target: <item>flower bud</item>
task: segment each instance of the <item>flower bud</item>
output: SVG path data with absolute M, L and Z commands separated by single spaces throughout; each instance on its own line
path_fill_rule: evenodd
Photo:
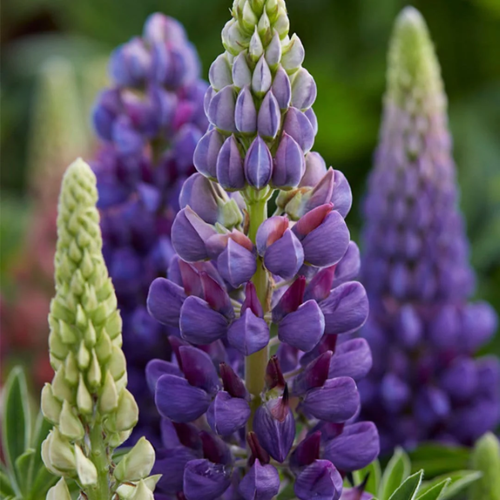
M 147 486 L 146 481 L 141 479 L 137 485 L 133 494 L 130 498 L 132 499 L 130 500 L 154 500 L 154 495 L 152 490 Z
M 254 70 L 252 77 L 252 90 L 257 96 L 261 97 L 271 88 L 272 82 L 272 75 L 269 66 L 266 61 L 265 56 L 261 56 Z
M 219 129 L 227 133 L 234 133 L 237 131 L 234 119 L 235 115 L 236 97 L 236 92 L 234 86 L 228 85 L 214 95 L 211 100 L 208 109 L 208 117 L 211 123 Z
M 63 477 L 56 484 L 56 485 L 50 488 L 47 494 L 46 500 L 71 500 L 71 496 L 67 485 Z
M 61 410 L 59 421 L 59 430 L 63 436 L 74 441 L 74 440 L 78 440 L 83 438 L 85 432 L 82 424 L 79 418 L 74 414 L 73 409 L 66 399 L 63 403 L 62 412 Z
M 292 85 L 292 98 L 291 105 L 300 110 L 308 110 L 313 104 L 317 95 L 317 88 L 314 79 L 308 71 L 304 68 L 300 68 L 293 76 Z M 309 120 L 312 126 L 314 124 Z
M 219 91 L 224 87 L 232 84 L 231 69 L 227 59 L 226 54 L 220 54 L 215 60 L 212 64 L 209 71 L 209 79 L 210 83 L 214 90 Z
M 245 181 L 243 161 L 236 138 L 232 134 L 224 143 L 219 153 L 217 160 L 217 178 L 222 187 L 229 190 L 235 190 L 242 189 L 245 185 Z
M 129 42 L 121 46 L 112 53 L 110 64 L 110 72 L 111 76 L 120 86 L 127 87 L 138 87 L 142 86 L 151 66 L 151 57 L 144 44 L 140 38 L 134 38 Z
M 82 374 L 80 374 L 79 382 L 78 384 L 76 402 L 77 402 L 77 406 L 80 412 L 86 414 L 91 414 L 93 409 L 93 403 L 92 398 L 87 388 Z
M 235 124 L 238 131 L 244 134 L 253 135 L 257 129 L 257 113 L 252 93 L 249 85 L 245 85 L 241 90 L 236 101 L 235 112 Z
M 49 436 L 45 439 L 47 453 L 44 458 L 44 462 L 49 469 L 51 467 L 64 473 L 73 473 L 76 466 L 76 462 L 73 448 L 67 439 L 62 436 L 56 427 L 49 433 Z
M 234 58 L 232 68 L 232 77 L 234 84 L 236 88 L 241 89 L 246 86 L 251 84 L 252 78 L 252 74 L 248 66 L 247 61 L 248 52 L 244 49 L 238 56 Z
M 290 107 L 287 112 L 285 117 L 283 130 L 293 138 L 300 146 L 305 153 L 309 152 L 314 142 L 314 131 L 310 121 L 304 113 L 295 107 Z
M 213 179 L 217 178 L 216 168 L 218 155 L 224 141 L 222 136 L 215 128 L 207 132 L 201 139 L 196 147 L 194 154 L 193 161 L 196 168 L 199 172 L 208 177 Z
M 281 59 L 282 51 L 281 41 L 278 33 L 275 29 L 273 36 L 269 44 L 266 49 L 265 53 L 265 57 L 268 64 L 272 70 L 275 70 Z M 268 19 L 267 16 L 266 14 L 266 19 Z
M 269 91 L 262 101 L 258 116 L 258 131 L 260 136 L 270 139 L 275 139 L 280 127 L 281 115 L 279 105 L 271 90 Z
M 97 483 L 97 471 L 95 466 L 91 460 L 85 456 L 80 446 L 76 445 L 74 446 L 76 461 L 76 469 L 78 477 L 79 483 L 83 486 L 89 486 L 93 485 Z
M 62 408 L 61 404 L 58 399 L 54 396 L 51 384 L 46 383 L 42 389 L 41 398 L 41 409 L 44 417 L 52 423 L 57 424 L 59 420 L 59 418 Z
M 137 481 L 143 479 L 149 475 L 153 467 L 155 459 L 155 451 L 151 444 L 142 436 L 135 445 L 121 460 L 114 471 L 114 476 L 119 482 L 132 481 Z
M 304 60 L 305 56 L 305 51 L 302 43 L 299 37 L 295 34 L 294 34 L 285 50 L 283 52 L 281 63 L 284 69 L 290 74 L 297 70 L 302 64 Z
M 244 166 L 246 180 L 249 184 L 257 189 L 261 189 L 269 183 L 272 175 L 273 161 L 268 147 L 262 138 L 259 135 L 252 143 L 246 154 Z
M 258 32 L 257 26 L 256 26 L 253 34 L 251 37 L 249 46 L 248 51 L 250 57 L 254 63 L 260 59 L 264 52 L 264 48 L 260 36 Z
M 274 187 L 285 189 L 295 187 L 299 184 L 304 170 L 304 155 L 302 150 L 295 140 L 285 132 L 283 132 L 278 149 L 275 156 L 272 183 Z
M 291 84 L 288 76 L 285 70 L 280 66 L 279 66 L 274 77 L 272 87 L 272 91 L 277 100 L 278 103 L 281 110 L 285 110 L 290 106 L 292 89 L 291 91 Z
M 129 430 L 135 426 L 138 420 L 138 416 L 139 412 L 137 404 L 132 394 L 128 390 L 124 389 L 120 395 L 116 412 L 116 429 L 119 431 L 125 431 Z

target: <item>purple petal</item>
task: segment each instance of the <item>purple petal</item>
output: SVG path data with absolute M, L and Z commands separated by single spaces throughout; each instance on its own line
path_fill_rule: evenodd
M 331 212 L 325 218 L 321 224 L 307 235 L 302 241 L 304 249 L 305 261 L 315 266 L 322 267 L 330 266 L 339 262 L 345 253 L 348 247 L 350 236 L 348 229 L 342 216 L 337 212 Z
M 336 288 L 341 284 L 354 279 L 359 275 L 361 265 L 360 262 L 360 254 L 359 249 L 355 242 L 350 241 L 346 252 L 340 261 L 336 266 L 334 280 L 332 284 L 332 288 Z
M 180 317 L 180 326 L 182 337 L 192 343 L 204 345 L 215 341 L 224 336 L 227 331 L 228 323 L 225 317 L 211 308 L 206 301 L 194 296 L 190 296 L 185 301 L 182 307 Z
M 238 490 L 244 500 L 271 500 L 279 493 L 280 482 L 279 475 L 275 467 L 269 464 L 267 465 L 261 465 L 260 461 L 257 459 L 251 469 L 249 470 L 241 481 Z
M 237 88 L 242 88 L 247 85 L 251 84 L 252 75 L 247 63 L 246 59 L 247 51 L 243 51 L 233 60 L 232 71 L 232 76 L 234 84 Z
M 274 274 L 286 279 L 291 279 L 298 272 L 304 261 L 304 254 L 302 246 L 300 242 L 290 229 L 286 229 L 282 237 L 275 242 L 265 251 L 264 260 L 265 267 Z
M 340 470 L 346 472 L 350 472 L 362 469 L 376 459 L 379 453 L 379 438 L 376 426 L 371 422 L 358 422 L 354 424 L 346 426 L 341 434 L 327 443 L 325 447 L 325 457 L 335 465 Z
M 311 152 L 306 155 L 305 160 L 305 172 L 300 182 L 300 187 L 314 187 L 323 179 L 327 172 L 327 169 L 325 161 L 318 152 Z M 329 200 L 325 200 L 322 204 Z
M 332 290 L 328 298 L 321 302 L 320 306 L 325 318 L 325 334 L 338 334 L 351 333 L 359 329 L 366 321 L 368 314 L 368 301 L 364 287 L 358 282 L 347 282 Z
M 218 374 L 210 357 L 204 352 L 192 346 L 181 346 L 178 351 L 184 376 L 190 385 L 200 388 L 210 394 L 215 394 L 218 390 L 220 386 Z
M 159 412 L 164 417 L 169 418 L 173 421 L 182 423 L 191 422 L 195 420 L 205 413 L 209 407 L 211 398 L 204 390 L 192 386 L 183 378 L 178 377 L 174 375 L 167 374 L 161 376 L 158 380 L 156 386 L 155 402 Z
M 186 297 L 183 288 L 177 285 L 171 281 L 164 278 L 156 278 L 151 284 L 147 299 L 147 307 L 150 314 L 159 322 L 174 327 L 178 327 L 181 307 Z
M 175 375 L 181 378 L 183 375 L 179 367 L 170 362 L 165 361 L 160 359 L 154 359 L 149 361 L 147 365 L 145 370 L 147 383 L 150 390 L 153 395 L 156 389 L 156 385 L 159 378 L 163 375 L 168 374 Z
M 259 60 L 253 72 L 252 79 L 252 88 L 253 92 L 257 95 L 262 95 L 267 92 L 270 88 L 272 83 L 272 75 L 268 64 L 266 60 L 264 54 Z
M 306 395 L 303 401 L 304 410 L 319 419 L 335 423 L 344 422 L 353 416 L 359 408 L 359 394 L 354 380 L 348 377 L 341 377 L 327 380 L 323 387 L 310 390 Z
M 265 320 L 254 315 L 251 309 L 247 309 L 240 318 L 233 322 L 229 328 L 227 335 L 229 343 L 236 349 L 243 354 L 247 356 L 259 351 L 267 345 L 269 341 L 269 328 Z
M 183 446 L 178 446 L 171 449 L 162 449 L 156 450 L 156 460 L 151 474 L 163 474 L 156 486 L 157 491 L 172 495 L 176 495 L 177 492 L 182 491 L 183 483 L 183 475 L 185 466 L 188 462 L 197 458 L 195 452 Z
M 314 388 L 322 387 L 329 377 L 329 369 L 331 360 L 333 355 L 333 351 L 326 351 L 308 364 L 304 371 L 298 375 L 293 380 L 293 386 L 292 395 L 301 395 Z
M 259 299 L 257 295 L 255 286 L 250 280 L 245 287 L 245 298 L 242 304 L 241 309 L 241 316 L 245 313 L 246 309 L 250 309 L 254 314 L 254 315 L 259 317 L 263 317 L 263 309 Z
M 352 205 L 352 194 L 350 186 L 346 178 L 342 172 L 334 170 L 334 177 L 335 183 L 332 196 L 330 200 L 334 206 L 334 210 L 338 211 L 345 219 Z
M 257 231 L 256 240 L 257 251 L 259 255 L 264 256 L 266 249 L 283 236 L 284 233 L 289 226 L 289 222 L 286 216 L 272 216 L 264 221 L 259 227 Z
M 217 260 L 217 266 L 220 274 L 233 288 L 237 288 L 244 283 L 250 281 L 257 269 L 256 256 L 244 247 L 240 245 L 229 237 L 226 249 L 220 254 Z
M 341 376 L 347 376 L 352 378 L 356 381 L 366 376 L 372 366 L 372 357 L 370 348 L 366 339 L 351 339 L 337 346 L 335 353 L 330 364 L 328 377 L 333 378 Z
M 295 481 L 294 490 L 297 497 L 301 500 L 309 500 L 314 498 L 316 500 L 339 500 L 342 491 L 343 481 L 341 476 L 337 470 L 329 460 L 316 460 L 302 471 Z
M 172 244 L 180 257 L 187 262 L 194 262 L 207 259 L 208 255 L 205 243 L 212 235 L 216 234 L 215 228 L 205 222 L 188 206 L 180 211 L 175 218 L 172 228 Z
M 205 459 L 197 459 L 187 463 L 184 470 L 183 485 L 183 490 L 186 500 L 216 500 L 229 487 L 230 483 L 231 473 L 224 465 L 212 463 Z
M 196 213 L 200 215 L 203 220 L 209 224 L 216 224 L 219 214 L 219 209 L 216 198 L 214 189 L 210 180 L 199 173 L 195 173 L 185 180 L 179 198 L 179 204 L 181 209 L 189 205 Z
M 301 304 L 297 310 L 285 316 L 278 325 L 278 335 L 280 340 L 297 348 L 306 352 L 312 350 L 319 342 L 324 332 L 325 326 L 325 320 L 318 304 L 313 299 Z
M 248 183 L 255 188 L 260 189 L 269 183 L 272 175 L 273 163 L 270 151 L 263 139 L 259 136 L 258 136 L 252 143 L 246 154 L 244 165 L 245 175 Z
M 233 398 L 226 392 L 220 390 L 212 402 L 207 413 L 207 419 L 210 426 L 214 432 L 222 436 L 228 436 L 245 426 L 251 413 L 250 408 L 246 400 L 241 398 Z

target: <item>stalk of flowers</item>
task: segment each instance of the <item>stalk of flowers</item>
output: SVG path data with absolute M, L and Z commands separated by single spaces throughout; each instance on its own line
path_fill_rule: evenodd
M 360 408 L 356 382 L 371 368 L 371 353 L 364 338 L 337 342 L 338 336 L 356 331 L 365 321 L 369 309 L 364 288 L 354 280 L 359 268 L 359 251 L 350 238 L 344 219 L 351 206 L 351 191 L 343 174 L 327 167 L 318 153 L 311 152 L 317 127 L 312 107 L 317 91 L 314 79 L 302 65 L 305 51 L 298 36 L 288 37 L 289 23 L 284 0 L 236 0 L 221 37 L 226 51 L 213 62 L 204 106 L 211 125 L 195 149 L 194 162 L 198 171 L 185 182 L 179 198 L 181 209 L 172 225 L 172 243 L 177 254 L 169 266 L 168 279 L 158 278 L 150 285 L 148 311 L 161 323 L 180 331 L 169 338 L 175 355 L 173 361 L 151 360 L 145 372 L 161 416 L 163 449 L 159 449 L 154 471 L 164 474 L 158 485 L 158 497 L 208 500 L 221 498 L 272 499 L 290 482 L 298 498 L 340 499 L 344 474 L 369 464 L 378 454 L 378 433 L 372 422 L 353 422 Z M 277 206 L 275 214 L 267 217 L 274 198 Z
M 127 358 L 131 390 L 141 409 L 141 419 L 133 435 L 139 436 L 146 433 L 154 443 L 159 437 L 159 418 L 150 395 L 145 390 L 144 367 L 152 357 L 170 358 L 170 349 L 166 336 L 172 332 L 149 317 L 146 308 L 146 299 L 149 285 L 156 276 L 164 276 L 173 251 L 169 237 L 173 218 L 178 209 L 177 199 L 182 182 L 194 170 L 192 158 L 195 146 L 207 127 L 207 120 L 203 111 L 203 98 L 207 85 L 199 77 L 199 63 L 195 49 L 187 39 L 184 29 L 177 21 L 158 13 L 149 17 L 145 24 L 143 36 L 134 38 L 115 50 L 110 61 L 111 87 L 103 91 L 98 98 L 93 115 L 95 129 L 102 142 L 101 152 L 93 165 L 98 181 L 99 198 L 98 205 L 101 212 L 105 259 L 116 290 L 124 327 L 124 350 Z
M 468 263 L 468 248 L 463 221 L 458 209 L 455 169 L 451 153 L 451 140 L 447 129 L 446 102 L 438 62 L 424 21 L 416 9 L 408 8 L 401 13 L 396 23 L 389 54 L 388 84 L 380 142 L 375 158 L 375 167 L 370 178 L 365 210 L 363 277 L 371 302 L 370 319 L 363 331 L 374 352 L 374 369 L 360 387 L 363 403 L 363 416 L 374 420 L 379 427 L 383 448 L 388 450 L 399 444 L 410 447 L 422 440 L 442 440 L 470 445 L 486 431 L 495 427 L 500 417 L 500 367 L 497 359 L 491 357 L 473 358 L 474 353 L 490 338 L 496 327 L 496 317 L 489 304 L 468 302 L 474 288 L 474 275 Z
M 75 479 L 84 497 L 89 500 L 101 500 L 114 498 L 153 499 L 153 492 L 158 476 L 149 476 L 156 456 L 152 446 L 144 437 L 125 455 L 116 468 L 112 460 L 113 450 L 128 438 L 138 419 L 138 408 L 133 396 L 126 388 L 127 383 L 126 362 L 122 348 L 121 321 L 115 293 L 104 262 L 98 212 L 96 208 L 97 194 L 95 177 L 89 166 L 78 159 L 68 169 L 63 179 L 58 212 L 58 239 L 55 260 L 56 295 L 51 304 L 49 323 L 51 331 L 49 339 L 50 357 L 55 373 L 52 384 L 46 384 L 42 392 L 41 405 L 44 417 L 55 425 L 42 446 L 43 462 L 50 472 L 63 478 L 48 492 L 47 499 L 67 500 L 71 498 L 65 478 Z

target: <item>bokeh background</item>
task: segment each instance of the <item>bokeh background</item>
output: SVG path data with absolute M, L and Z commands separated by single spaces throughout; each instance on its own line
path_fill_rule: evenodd
M 29 365 L 36 387 L 51 375 L 46 359 L 47 311 L 53 288 L 51 273 L 55 235 L 54 216 L 61 172 L 77 155 L 91 160 L 95 148 L 89 116 L 98 89 L 106 84 L 106 61 L 112 48 L 140 32 L 147 15 L 158 10 L 181 20 L 199 52 L 206 76 L 210 63 L 221 51 L 220 32 L 229 15 L 230 0 L 3 0 L 1 22 L 1 148 L 0 297 L 2 369 L 3 376 L 11 364 L 22 360 Z M 477 298 L 487 299 L 500 310 L 500 0 L 423 0 L 412 2 L 426 17 L 436 46 L 449 99 L 450 119 L 462 196 L 461 201 L 471 243 L 471 260 L 478 274 Z M 306 48 L 306 66 L 318 83 L 318 98 L 314 107 L 320 126 L 315 147 L 334 168 L 343 170 L 353 187 L 355 203 L 348 220 L 354 239 L 358 237 L 363 191 L 377 139 L 385 81 L 386 51 L 394 18 L 407 2 L 396 0 L 287 0 L 293 30 L 299 34 Z M 485 350 L 500 354 L 500 335 Z

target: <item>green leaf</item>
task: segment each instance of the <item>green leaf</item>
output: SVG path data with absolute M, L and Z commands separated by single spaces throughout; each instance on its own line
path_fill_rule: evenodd
M 50 430 L 52 429 L 53 425 L 46 420 L 41 412 L 39 412 L 36 422 L 32 442 L 32 447 L 35 451 L 34 459 L 32 465 L 30 472 L 30 479 L 32 485 L 40 470 L 45 469 L 42 459 L 41 454 L 41 449 L 42 443 L 48 435 Z
M 362 483 L 368 474 L 368 479 L 364 491 L 373 495 L 377 494 L 380 483 L 381 475 L 381 467 L 379 462 L 380 461 L 376 460 L 364 468 L 353 473 L 353 476 L 355 485 Z
M 447 475 L 451 480 L 442 497 L 444 499 L 454 498 L 455 496 L 481 477 L 483 473 L 476 471 L 461 470 L 453 472 Z M 444 476 L 440 476 L 429 482 L 425 482 L 421 488 L 420 495 L 427 492 L 438 484 L 448 478 Z M 477 500 L 474 497 L 473 500 Z
M 482 472 L 482 477 L 471 486 L 470 497 L 473 499 L 479 498 L 483 500 L 496 500 L 500 499 L 500 443 L 494 434 L 489 432 L 478 440 L 473 450 L 471 464 L 473 469 Z
M 395 451 L 393 456 L 390 460 L 382 476 L 379 496 L 380 500 L 388 500 L 392 494 L 405 480 L 409 476 L 411 469 L 410 459 L 403 449 L 398 447 Z
M 424 493 L 422 495 L 420 490 L 420 494 L 417 498 L 417 500 L 437 500 L 444 497 L 443 495 L 447 488 L 451 480 L 452 479 L 448 478 L 436 484 L 431 488 Z
M 55 476 L 46 469 L 44 465 L 43 465 L 38 471 L 35 477 L 32 489 L 32 498 L 45 498 L 47 492 L 58 480 L 60 478 Z
M 426 443 L 419 446 L 417 449 L 410 453 L 410 457 L 412 465 L 412 473 L 424 468 L 426 477 L 430 478 L 458 470 L 467 469 L 470 457 L 470 449 L 463 447 L 445 445 L 433 443 Z
M 22 454 L 22 455 L 17 458 L 15 463 L 16 475 L 18 479 L 18 483 L 23 494 L 27 494 L 31 488 L 30 469 L 32 468 L 35 452 L 31 447 Z
M 416 495 L 421 484 L 423 476 L 423 470 L 422 470 L 410 476 L 397 488 L 395 492 L 391 495 L 390 500 L 412 500 L 416 498 Z
M 18 366 L 12 369 L 7 380 L 5 389 L 3 406 L 4 410 L 4 416 L 2 424 L 2 438 L 4 455 L 11 470 L 14 470 L 14 465 L 16 461 L 30 445 L 31 423 L 31 417 L 29 405 L 29 397 L 27 388 L 26 379 L 23 369 Z
M 3 498 L 15 494 L 15 492 L 11 484 L 11 481 L 8 475 L 2 471 L 0 471 L 0 497 Z

